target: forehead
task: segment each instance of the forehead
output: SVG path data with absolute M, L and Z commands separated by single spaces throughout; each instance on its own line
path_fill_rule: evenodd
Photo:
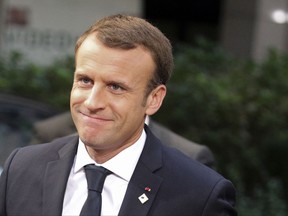
M 155 68 L 155 64 L 151 54 L 148 50 L 141 46 L 131 49 L 127 50 L 118 48 L 111 48 L 104 45 L 94 36 L 96 35 L 90 35 L 84 40 L 82 44 L 79 48 L 76 54 L 76 70 L 94 70 L 98 72 L 102 72 L 119 74 L 124 76 L 137 75 L 135 76 L 147 77 L 147 76 L 151 77 L 154 72 Z

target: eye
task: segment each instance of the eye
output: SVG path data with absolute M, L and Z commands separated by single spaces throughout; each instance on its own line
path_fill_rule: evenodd
M 82 82 L 84 84 L 88 84 L 92 82 L 91 79 L 90 79 L 86 77 L 82 77 L 81 79 L 80 77 L 80 82 Z
M 92 85 L 93 85 L 93 79 L 92 81 L 89 77 L 85 76 L 78 76 L 76 80 L 77 80 L 78 85 L 82 87 L 88 87 Z
M 93 80 L 86 75 L 82 74 L 76 74 L 75 79 L 75 83 L 78 87 L 83 88 L 91 88 L 92 85 L 93 87 Z
M 110 84 L 109 86 L 111 90 L 117 91 L 118 90 L 122 89 L 121 86 L 120 86 L 117 84 Z
M 111 83 L 109 84 L 108 85 L 109 90 L 115 94 L 120 94 L 125 93 L 123 92 L 127 89 L 125 88 L 121 85 L 116 83 Z

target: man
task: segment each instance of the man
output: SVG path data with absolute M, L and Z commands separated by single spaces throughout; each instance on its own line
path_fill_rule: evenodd
M 162 125 L 156 122 L 147 116 L 146 121 L 145 121 L 151 130 L 162 142 L 164 144 L 178 149 L 193 159 L 198 161 L 214 169 L 215 161 L 214 157 L 211 151 L 207 146 L 198 144 L 180 136 Z M 47 142 L 63 136 L 66 136 L 72 134 L 77 133 L 73 120 L 72 120 L 70 112 L 65 112 L 43 120 L 39 121 L 34 124 L 34 132 L 35 134 L 30 144 L 35 144 Z
M 116 15 L 106 17 L 98 21 L 77 40 L 75 51 L 75 71 L 70 102 L 71 114 L 79 136 L 70 136 L 58 139 L 49 144 L 33 145 L 15 150 L 10 156 L 5 164 L 0 181 L 0 215 L 80 215 L 87 207 L 100 209 L 101 215 L 158 215 L 237 215 L 235 208 L 235 189 L 232 183 L 210 168 L 189 158 L 179 151 L 164 145 L 153 134 L 145 124 L 145 118 L 157 112 L 161 105 L 166 93 L 166 84 L 173 70 L 172 48 L 169 41 L 157 28 L 140 18 L 123 15 Z M 90 183 L 91 169 L 101 169 L 103 170 L 92 178 L 96 179 L 102 173 L 106 173 L 107 177 L 98 181 L 105 185 L 95 189 Z M 96 212 L 91 210 L 91 215 Z

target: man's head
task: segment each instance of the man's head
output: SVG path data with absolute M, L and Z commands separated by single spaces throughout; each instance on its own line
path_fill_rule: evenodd
M 127 49 L 133 49 L 138 46 L 141 46 L 150 52 L 156 65 L 155 72 L 148 87 L 148 93 L 156 86 L 160 84 L 166 85 L 172 74 L 173 68 L 174 67 L 172 51 L 172 47 L 169 41 L 163 33 L 157 28 L 141 18 L 137 17 L 118 14 L 106 17 L 98 21 L 94 24 L 83 34 L 79 38 L 75 47 L 75 55 L 83 42 L 89 35 L 94 35 L 102 43 L 106 46 L 112 48 Z
M 166 84 L 172 72 L 173 65 L 172 50 L 168 39 L 156 28 L 144 20 L 136 17 L 119 15 L 104 18 L 96 23 L 80 37 L 76 45 L 75 54 L 75 70 L 74 81 L 71 93 L 71 114 L 79 134 L 80 138 L 85 144 L 91 157 L 100 163 L 107 160 L 134 143 L 138 140 L 142 132 L 146 115 L 153 115 L 160 108 L 166 93 Z

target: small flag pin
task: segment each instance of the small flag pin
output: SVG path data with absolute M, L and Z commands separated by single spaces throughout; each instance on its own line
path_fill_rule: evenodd
M 145 191 L 146 191 L 150 192 L 151 190 L 151 188 L 147 187 L 145 187 Z

